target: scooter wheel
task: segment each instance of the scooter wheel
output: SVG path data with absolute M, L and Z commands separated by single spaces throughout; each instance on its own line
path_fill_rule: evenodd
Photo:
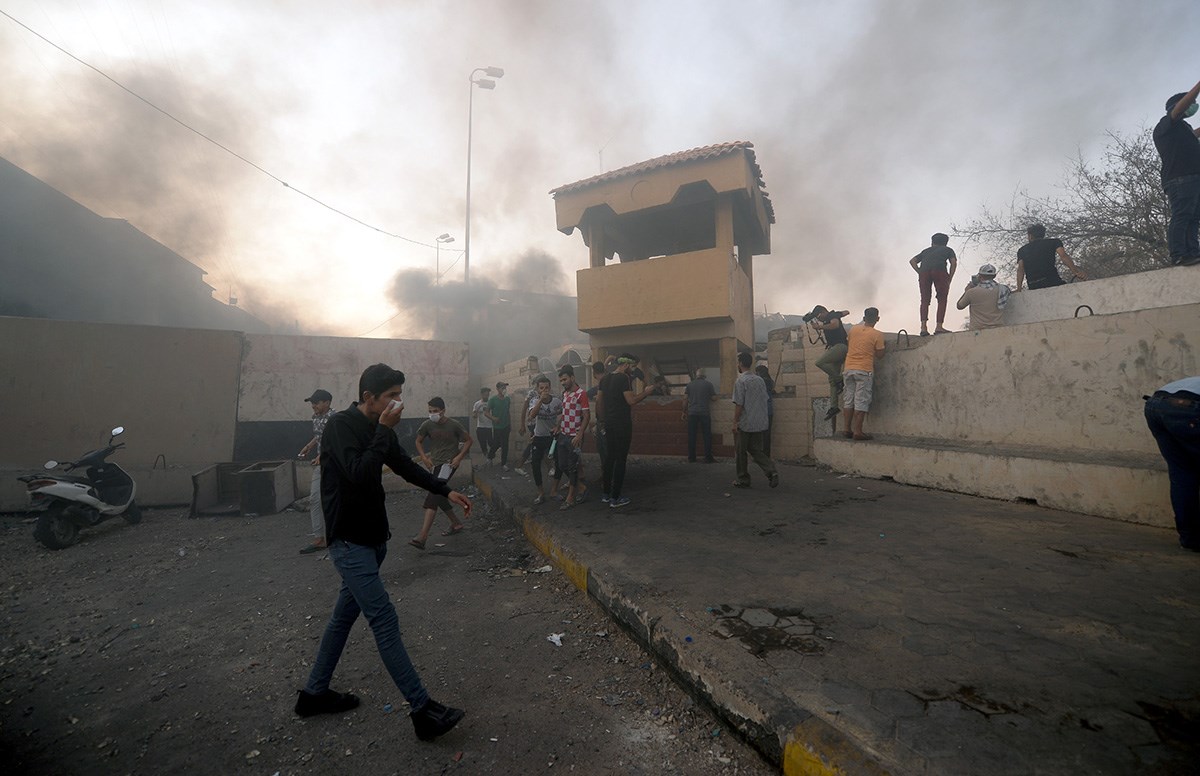
M 126 522 L 132 525 L 137 524 L 141 521 L 142 517 L 140 508 L 135 502 L 131 502 L 124 513 L 122 515 Z
M 62 507 L 53 507 L 40 516 L 34 529 L 34 537 L 49 549 L 54 550 L 63 549 L 72 545 L 76 542 L 79 534 L 79 526 L 65 515 Z

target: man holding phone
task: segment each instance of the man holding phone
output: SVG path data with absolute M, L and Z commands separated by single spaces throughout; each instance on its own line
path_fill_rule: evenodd
M 404 412 L 401 397 L 405 374 L 382 363 L 367 368 L 359 379 L 358 400 L 329 420 L 321 441 L 322 478 L 321 491 L 329 555 L 343 582 L 305 688 L 300 691 L 294 711 L 301 716 L 345 712 L 360 705 L 356 696 L 331 690 L 329 685 L 352 628 L 360 613 L 366 616 L 385 667 L 411 707 L 410 716 L 418 739 L 429 741 L 451 730 L 464 717 L 464 712 L 431 700 L 402 642 L 396 611 L 380 578 L 379 569 L 385 557 L 390 534 L 381 475 L 384 464 L 411 483 L 449 499 L 470 515 L 471 502 L 413 461 L 401 447 L 393 430 Z

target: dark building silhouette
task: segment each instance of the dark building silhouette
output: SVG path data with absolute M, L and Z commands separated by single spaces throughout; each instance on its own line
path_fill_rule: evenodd
M 202 269 L 120 219 L 104 218 L 6 160 L 0 158 L 0 315 L 97 322 L 267 332 L 271 327 L 245 311 L 214 299 Z

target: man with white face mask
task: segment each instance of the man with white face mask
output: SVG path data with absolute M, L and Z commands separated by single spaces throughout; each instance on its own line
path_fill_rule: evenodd
M 1161 159 L 1163 185 L 1170 207 L 1170 219 L 1167 231 L 1168 248 L 1172 264 L 1179 266 L 1200 264 L 1200 129 L 1194 129 L 1183 119 L 1194 115 L 1197 110 L 1197 97 L 1200 92 L 1200 82 L 1188 92 L 1174 95 L 1166 101 L 1166 114 L 1153 129 L 1153 139 Z
M 468 432 L 460 423 L 446 416 L 444 400 L 440 397 L 432 397 L 428 403 L 429 419 L 418 428 L 415 442 L 420 461 L 435 477 L 443 482 L 448 481 L 468 454 L 472 441 Z M 424 517 L 421 532 L 409 542 L 413 547 L 423 550 L 434 522 L 438 508 L 442 510 L 451 522 L 450 528 L 442 535 L 450 536 L 463 530 L 464 525 L 457 516 L 451 503 L 443 497 L 430 492 L 424 503 Z

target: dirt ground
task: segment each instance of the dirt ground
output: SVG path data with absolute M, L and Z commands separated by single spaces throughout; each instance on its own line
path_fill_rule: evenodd
M 301 556 L 309 515 L 291 510 L 275 516 L 187 519 L 185 510 L 148 510 L 137 527 L 117 520 L 83 532 L 79 545 L 53 553 L 35 542 L 26 516 L 0 516 L 0 552 L 5 559 L 0 684 L 0 752 L 8 774 L 343 774 L 537 774 L 767 774 L 775 771 L 681 691 L 637 644 L 611 624 L 598 607 L 530 549 L 513 525 L 494 516 L 481 504 L 465 532 L 453 537 L 434 536 L 423 554 L 405 543 L 419 519 L 420 496 L 409 491 L 388 497 L 395 537 L 382 573 L 399 613 L 407 647 L 433 698 L 467 709 L 467 717 L 455 731 L 433 743 L 418 742 L 406 717 L 407 708 L 384 670 L 365 621 L 356 625 L 334 680 L 334 688 L 359 694 L 363 705 L 346 715 L 299 719 L 292 711 L 296 691 L 303 685 L 337 590 L 336 573 L 324 553 Z M 561 633 L 561 648 L 547 639 Z

